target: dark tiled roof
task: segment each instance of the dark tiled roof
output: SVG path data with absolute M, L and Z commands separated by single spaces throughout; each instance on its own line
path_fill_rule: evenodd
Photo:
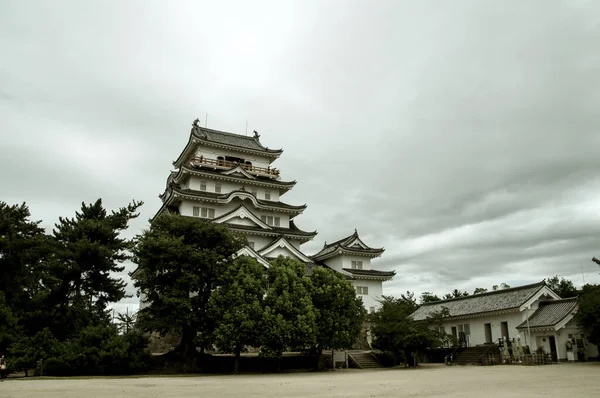
M 289 228 L 276 227 L 272 227 L 268 230 L 259 227 L 229 223 L 223 225 L 225 225 L 231 229 L 242 230 L 246 230 L 250 232 L 255 232 L 267 234 L 284 235 L 291 235 L 305 237 L 314 237 L 317 233 L 316 231 L 312 232 L 305 231 L 298 229 L 294 224 Z
M 268 177 L 262 176 L 255 176 L 255 179 L 251 180 L 247 178 L 222 174 L 222 171 L 214 171 L 199 167 L 192 167 L 182 166 L 180 173 L 184 171 L 200 173 L 208 175 L 212 175 L 216 177 L 226 178 L 232 180 L 239 181 L 239 182 L 252 184 L 254 182 L 276 186 L 279 186 L 283 188 L 289 188 L 293 187 L 296 183 L 296 181 L 288 181 L 290 182 L 274 180 Z M 179 173 L 175 172 L 176 176 Z
M 321 251 L 311 256 L 312 258 L 323 257 L 336 251 L 340 249 L 347 251 L 359 253 L 370 254 L 379 254 L 385 250 L 381 248 L 372 248 L 368 247 L 366 248 L 355 246 L 347 246 L 351 243 L 356 239 L 357 239 L 364 244 L 360 239 L 358 234 L 356 230 L 352 235 L 351 235 L 336 241 L 329 244 L 325 243 Z
M 343 270 L 352 274 L 352 275 L 359 276 L 367 276 L 386 277 L 390 277 L 395 275 L 395 271 L 382 271 L 370 269 L 370 270 L 359 269 L 355 269 L 343 268 Z
M 517 308 L 526 302 L 545 285 L 543 281 L 534 284 L 517 287 L 463 297 L 432 302 L 424 304 L 411 315 L 414 320 L 425 320 L 429 316 L 445 307 L 449 310 L 451 317 L 472 315 L 496 311 L 507 310 Z
M 259 139 L 254 136 L 247 136 L 210 129 L 198 126 L 194 126 L 192 129 L 192 134 L 201 140 L 218 144 L 264 152 L 275 153 L 281 153 L 283 150 L 274 150 L 266 148 L 260 143 Z
M 556 300 L 541 302 L 537 310 L 529 317 L 529 322 L 525 321 L 516 328 L 526 328 L 529 324 L 529 328 L 550 327 L 554 326 L 573 313 L 577 304 L 577 297 L 558 300 Z
M 173 188 L 173 191 L 183 195 L 187 195 L 202 198 L 212 199 L 216 200 L 223 199 L 227 199 L 236 193 L 243 193 L 253 195 L 249 192 L 244 190 L 234 190 L 228 193 L 219 193 L 186 189 Z M 306 205 L 292 205 L 277 201 L 272 201 L 261 199 L 256 198 L 256 201 L 261 205 L 268 207 L 283 209 L 294 210 L 304 210 L 306 207 Z

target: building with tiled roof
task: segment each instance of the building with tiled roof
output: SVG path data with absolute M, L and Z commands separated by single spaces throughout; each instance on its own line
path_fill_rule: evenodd
M 384 248 L 372 248 L 365 244 L 360 238 L 356 229 L 354 233 L 337 241 L 330 243 L 325 242 L 323 248 L 317 253 L 311 256 L 315 263 L 324 265 L 337 271 L 347 276 L 354 284 L 357 292 L 362 298 L 366 309 L 370 312 L 376 311 L 380 306 L 379 300 L 383 294 L 382 282 L 391 280 L 395 276 L 395 271 L 384 271 L 372 269 L 371 264 L 371 260 L 380 256 L 384 252 Z
M 572 338 L 575 344 L 583 350 L 586 359 L 598 357 L 598 348 L 586 340 L 579 330 L 573 318 L 577 309 L 577 298 L 562 299 L 542 281 L 537 283 L 455 298 L 424 303 L 410 316 L 417 321 L 426 321 L 436 317 L 444 332 L 450 335 L 467 347 L 475 347 L 497 343 L 502 338 L 512 341 L 518 339 L 532 351 L 541 349 L 557 360 L 568 360 L 567 341 Z
M 307 208 L 305 204 L 297 205 L 286 203 L 280 198 L 295 186 L 296 181 L 282 181 L 278 169 L 272 167 L 272 163 L 283 153 L 282 149 L 270 149 L 261 143 L 260 136 L 256 131 L 250 136 L 230 133 L 201 127 L 195 119 L 186 146 L 173 164 L 176 170 L 169 172 L 164 192 L 158 196 L 164 202 L 154 217 L 166 213 L 199 218 L 227 225 L 232 231 L 245 237 L 248 243 L 237 255 L 247 255 L 255 258 L 264 265 L 268 267 L 269 261 L 281 255 L 302 261 L 310 267 L 316 265 L 327 266 L 343 274 L 354 283 L 358 294 L 362 296 L 366 309 L 372 309 L 377 305 L 376 298 L 382 293 L 381 282 L 392 278 L 394 272 L 371 270 L 370 259 L 380 256 L 384 249 L 371 249 L 361 241 L 357 234 L 325 246 L 324 250 L 314 256 L 309 256 L 302 252 L 301 245 L 316 237 L 317 231 L 304 231 L 297 226 L 295 220 Z M 134 270 L 132 277 L 138 277 Z M 145 299 L 141 297 L 141 307 Z

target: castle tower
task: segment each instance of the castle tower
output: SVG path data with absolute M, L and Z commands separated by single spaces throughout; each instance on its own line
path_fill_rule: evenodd
M 267 267 L 270 260 L 281 255 L 302 261 L 306 264 L 328 267 L 344 275 L 352 281 L 367 310 L 372 311 L 380 306 L 377 300 L 382 295 L 382 282 L 392 279 L 395 273 L 370 269 L 370 260 L 381 255 L 385 249 L 372 249 L 360 240 L 357 232 L 350 236 L 325 246 L 320 252 L 310 257 L 301 251 L 301 245 L 313 239 L 318 233 L 300 230 L 293 220 L 306 209 L 306 205 L 292 205 L 281 201 L 282 196 L 295 186 L 296 181 L 281 181 L 279 170 L 270 166 L 283 153 L 281 149 L 274 150 L 262 145 L 259 134 L 255 131 L 253 137 L 214 130 L 200 127 L 197 118 L 193 124 L 187 144 L 177 159 L 173 163 L 175 170 L 171 172 L 167 180 L 165 191 L 159 196 L 163 203 L 154 217 L 167 213 L 200 218 L 224 224 L 234 232 L 245 235 L 249 244 L 236 254 L 251 256 Z M 141 309 L 145 306 L 143 294 L 140 298 Z M 136 270 L 131 274 L 132 278 L 140 277 Z
M 238 253 L 252 256 L 267 266 L 268 260 L 283 255 L 308 263 L 313 261 L 300 251 L 300 246 L 314 237 L 318 233 L 299 230 L 293 219 L 305 210 L 307 205 L 292 205 L 281 201 L 281 197 L 295 186 L 295 181 L 281 181 L 279 170 L 270 166 L 284 151 L 265 148 L 259 140 L 260 136 L 256 131 L 250 137 L 200 127 L 197 119 L 193 125 L 188 143 L 173 165 L 177 170 L 172 172 L 168 178 L 165 192 L 160 197 L 164 203 L 156 216 L 165 212 L 206 219 L 227 225 L 232 231 L 245 235 L 249 244 Z
M 384 252 L 384 248 L 372 248 L 366 245 L 360 238 L 356 229 L 353 234 L 344 238 L 329 244 L 325 243 L 321 251 L 309 257 L 317 264 L 323 265 L 343 274 L 352 281 L 358 296 L 362 298 L 364 307 L 370 312 L 373 312 L 379 308 L 380 304 L 378 300 L 383 295 L 382 282 L 391 280 L 395 274 L 395 271 L 380 271 L 371 268 L 371 260 L 380 256 Z

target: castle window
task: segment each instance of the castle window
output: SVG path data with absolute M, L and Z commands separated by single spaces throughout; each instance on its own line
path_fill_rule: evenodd
M 200 184 L 200 190 L 202 191 L 206 191 L 207 189 L 207 182 L 205 181 L 201 181 Z
M 351 264 L 352 269 L 363 269 L 363 265 L 362 261 L 352 261 Z
M 201 218 L 208 218 L 210 219 L 215 218 L 215 209 L 201 207 Z
M 272 226 L 280 226 L 280 217 L 278 217 L 262 215 L 261 218 L 262 221 L 266 224 Z
M 265 198 L 266 200 L 270 200 L 271 198 L 271 192 L 269 191 L 265 191 Z
M 222 190 L 222 184 L 218 182 L 216 183 L 215 184 L 215 191 L 216 193 L 220 193 Z
M 356 293 L 360 295 L 368 295 L 368 287 L 366 286 L 356 286 Z
M 199 217 L 200 215 L 200 207 L 194 206 L 193 209 L 193 216 L 195 217 Z
M 252 170 L 252 163 L 250 161 L 246 161 L 245 163 L 245 167 L 243 167 L 247 170 Z
M 217 165 L 220 166 L 224 166 L 225 164 L 225 160 L 222 156 L 218 156 L 217 159 Z

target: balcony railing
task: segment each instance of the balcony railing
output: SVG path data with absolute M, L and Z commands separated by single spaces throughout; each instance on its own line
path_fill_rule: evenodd
M 279 177 L 280 173 L 278 169 L 274 168 L 266 167 L 268 168 L 254 166 L 250 164 L 234 162 L 218 159 L 211 159 L 201 156 L 199 157 L 195 157 L 191 159 L 190 163 L 195 166 L 207 165 L 214 168 L 229 169 L 238 166 L 252 174 L 268 175 L 269 176 Z

